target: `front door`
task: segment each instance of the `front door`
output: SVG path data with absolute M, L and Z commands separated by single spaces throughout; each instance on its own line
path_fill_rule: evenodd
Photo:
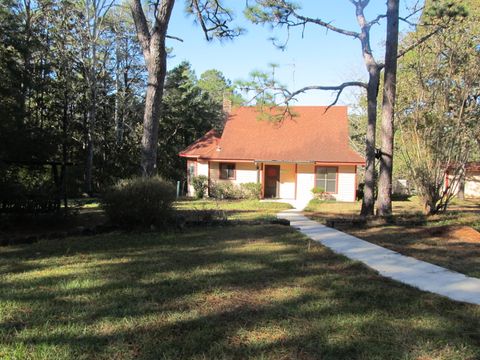
M 278 196 L 279 185 L 280 177 L 280 165 L 265 165 L 265 175 L 264 179 L 265 181 L 264 198 L 277 198 Z

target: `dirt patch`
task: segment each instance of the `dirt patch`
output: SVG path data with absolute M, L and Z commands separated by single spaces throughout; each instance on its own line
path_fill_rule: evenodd
M 428 234 L 432 236 L 444 238 L 445 240 L 457 242 L 480 243 L 480 232 L 468 226 L 443 226 L 439 227 L 436 227 L 424 229 Z

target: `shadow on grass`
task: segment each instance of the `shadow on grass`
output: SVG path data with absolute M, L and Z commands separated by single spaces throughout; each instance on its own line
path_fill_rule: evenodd
M 439 358 L 476 358 L 480 356 L 480 315 L 477 307 L 453 302 L 381 278 L 358 263 L 348 261 L 315 244 L 308 252 L 305 238 L 281 226 L 238 226 L 229 228 L 199 229 L 179 234 L 111 234 L 93 237 L 42 242 L 30 246 L 16 247 L 0 253 L 1 270 L 0 281 L 0 353 L 28 354 L 33 358 L 49 357 L 171 359 L 186 358 L 359 359 L 403 359 L 434 355 Z

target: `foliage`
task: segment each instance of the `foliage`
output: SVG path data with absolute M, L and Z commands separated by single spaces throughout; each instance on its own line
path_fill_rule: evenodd
M 51 170 L 43 166 L 30 167 L 18 166 L 10 166 L 2 172 L 3 176 L 0 179 L 0 212 L 19 214 L 22 213 L 38 213 L 56 211 L 60 209 L 60 195 L 54 183 L 48 181 L 49 175 Z M 19 183 L 17 179 L 23 179 Z
M 334 200 L 335 198 L 330 194 L 326 192 L 324 188 L 320 187 L 315 187 L 311 190 L 313 194 L 315 199 L 320 200 Z
M 478 24 L 478 15 L 472 14 L 469 18 L 459 21 L 447 30 L 440 31 L 402 60 L 400 64 L 399 83 L 398 135 L 401 144 L 399 150 L 410 177 L 415 185 L 418 195 L 422 198 L 426 213 L 430 214 L 445 211 L 456 190 L 459 178 L 462 174 L 462 167 L 469 158 L 475 145 L 475 140 L 480 132 L 478 121 L 479 108 L 478 96 L 480 89 L 480 59 L 477 39 L 480 35 Z M 445 175 L 447 171 L 450 177 L 449 186 L 446 186 Z
M 170 180 L 185 180 L 186 161 L 177 154 L 214 127 L 223 131 L 224 115 L 222 108 L 222 103 L 214 100 L 212 96 L 198 85 L 198 81 L 194 72 L 188 62 L 183 62 L 167 73 L 166 79 L 162 113 L 159 126 L 158 163 L 158 171 L 161 176 Z
M 97 193 L 121 179 L 136 175 L 139 171 L 142 122 L 146 76 L 142 55 L 131 14 L 125 6 L 109 6 L 111 2 L 58 0 L 42 0 L 34 1 L 4 0 L 0 9 L 0 159 L 37 164 L 53 161 L 75 164 L 61 170 L 60 178 L 65 180 L 68 196 L 77 196 L 86 190 L 88 167 L 91 171 L 92 192 Z M 213 99 L 208 90 L 197 86 L 197 80 L 190 66 L 186 63 L 169 72 L 160 127 L 158 166 L 160 175 L 167 180 L 185 180 L 185 163 L 177 154 L 213 127 L 221 129 L 223 122 L 222 102 Z M 23 171 L 1 164 L 0 176 L 28 188 L 30 179 L 36 171 L 29 166 Z M 93 3 L 106 5 L 101 11 L 98 7 L 97 28 L 93 34 Z M 42 186 L 51 186 L 55 180 L 47 171 Z M 219 71 L 210 70 L 230 84 Z M 91 166 L 86 166 L 92 149 Z M 92 54 L 95 47 L 95 60 Z
M 261 195 L 261 184 L 255 183 L 243 183 L 238 185 L 229 182 L 225 182 L 221 181 L 212 183 L 210 187 L 210 196 L 214 198 L 221 199 L 260 199 Z
M 153 226 L 160 228 L 164 228 L 172 218 L 172 204 L 175 199 L 175 189 L 173 185 L 158 177 L 146 178 L 137 177 L 129 179 L 120 180 L 105 193 L 102 200 L 103 207 L 112 224 L 119 227 L 128 229 L 139 228 L 147 228 Z
M 194 176 L 191 181 L 195 192 L 195 196 L 199 199 L 201 199 L 205 197 L 208 189 L 208 177 L 204 175 L 200 175 L 198 176 Z
M 222 182 L 213 182 L 210 186 L 210 196 L 217 199 L 242 199 L 242 193 L 240 187 L 234 184 L 229 182 L 225 182 L 221 181 Z
M 62 172 L 60 177 L 65 180 L 69 195 L 79 194 L 83 189 L 88 143 L 92 141 L 94 152 L 93 183 L 95 192 L 111 184 L 118 178 L 130 176 L 138 170 L 138 125 L 142 123 L 139 109 L 143 101 L 140 90 L 144 75 L 139 66 L 138 47 L 135 41 L 133 24 L 122 12 L 120 7 L 112 8 L 98 30 L 98 36 L 95 40 L 98 61 L 96 67 L 92 65 L 91 45 L 93 40 L 87 32 L 86 8 L 93 3 L 54 0 L 24 1 L 9 0 L 0 7 L 0 105 L 0 158 L 34 164 L 56 161 L 77 164 Z M 118 141 L 112 120 L 116 117 L 115 102 L 121 95 L 124 99 L 120 118 L 124 119 L 124 130 L 122 140 Z M 92 108 L 90 99 L 93 86 L 96 92 L 96 121 L 89 120 L 88 115 Z M 19 172 L 14 180 L 28 187 L 28 177 Z M 54 182 L 53 176 L 45 176 L 44 181 L 50 185 Z M 95 84 L 91 80 L 92 70 L 95 72 Z
M 245 199 L 260 199 L 262 187 L 260 183 L 255 183 L 251 182 L 249 183 L 244 183 L 240 184 L 240 190 L 242 194 L 242 198 Z
M 224 75 L 218 70 L 214 69 L 210 69 L 202 73 L 198 81 L 198 85 L 202 91 L 208 93 L 211 98 L 218 104 L 223 104 L 224 99 L 231 101 L 233 106 L 239 106 L 243 104 L 244 100 L 241 95 L 235 92 L 235 87 L 229 79 L 226 79 Z
M 312 189 L 312 193 L 315 195 L 321 195 L 325 193 L 325 189 L 321 187 L 315 187 Z

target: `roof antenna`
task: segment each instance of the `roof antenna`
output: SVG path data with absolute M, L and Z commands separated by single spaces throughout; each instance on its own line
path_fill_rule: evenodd
M 292 63 L 288 63 L 284 65 L 289 66 L 292 68 L 292 84 L 294 91 L 296 87 L 295 84 L 296 67 L 295 58 L 293 58 L 292 61 Z

